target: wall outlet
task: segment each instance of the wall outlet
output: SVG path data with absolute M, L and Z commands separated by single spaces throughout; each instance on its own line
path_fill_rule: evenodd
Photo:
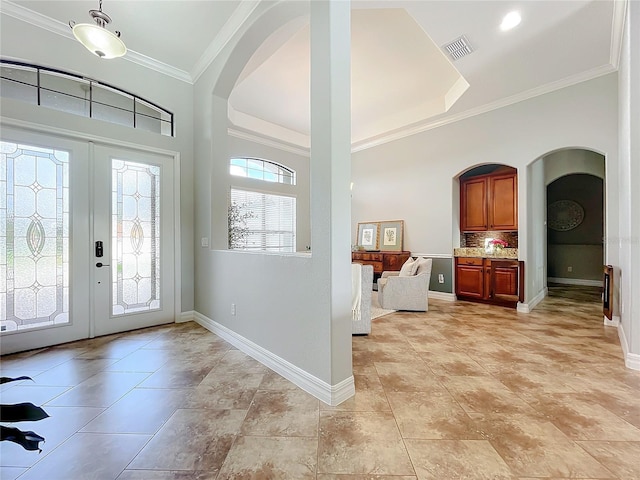
M 233 303 L 231 305 L 231 315 L 234 316 L 236 315 L 236 305 L 237 304 Z
M 208 247 L 209 245 L 209 241 L 208 237 L 202 237 L 201 240 L 201 247 Z
M 568 272 L 572 272 L 572 266 L 568 266 L 567 269 Z
M 439 274 L 438 277 L 438 282 L 441 284 L 443 284 L 445 280 L 444 278 L 444 274 Z

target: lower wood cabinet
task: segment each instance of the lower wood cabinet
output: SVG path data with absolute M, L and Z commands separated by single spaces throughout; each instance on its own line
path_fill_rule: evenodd
M 477 298 L 481 299 L 485 297 L 485 278 L 483 262 L 483 258 L 475 258 L 460 258 L 456 259 L 456 295 L 461 296 Z
M 515 307 L 518 301 L 524 301 L 524 262 L 516 260 L 483 258 L 477 257 L 456 257 L 455 261 L 456 269 L 455 288 L 457 298 Z

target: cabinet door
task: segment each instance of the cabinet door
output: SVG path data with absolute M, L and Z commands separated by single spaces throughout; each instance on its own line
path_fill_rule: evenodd
M 456 269 L 456 295 L 469 297 L 480 298 L 484 297 L 484 266 L 458 265 Z
M 487 177 L 481 178 L 473 178 L 466 180 L 461 183 L 461 231 L 482 231 L 487 230 L 488 225 L 487 204 Z
M 489 209 L 488 216 L 489 230 L 517 230 L 518 226 L 517 185 L 517 176 L 512 174 L 489 177 Z
M 491 297 L 498 300 L 518 301 L 518 288 L 519 270 L 517 262 L 497 261 L 492 261 L 491 268 Z

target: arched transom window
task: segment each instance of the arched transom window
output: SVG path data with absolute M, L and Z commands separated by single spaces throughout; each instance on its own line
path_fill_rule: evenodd
M 277 163 L 266 160 L 251 158 L 232 158 L 230 161 L 230 175 L 245 177 L 271 182 L 291 185 L 295 185 L 295 171 Z

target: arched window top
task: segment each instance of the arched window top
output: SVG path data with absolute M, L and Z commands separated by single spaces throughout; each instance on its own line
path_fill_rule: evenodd
M 272 161 L 245 157 L 243 158 L 239 157 L 230 159 L 230 175 L 245 177 L 264 181 L 291 185 L 295 185 L 296 181 L 295 177 L 296 173 L 294 170 Z

